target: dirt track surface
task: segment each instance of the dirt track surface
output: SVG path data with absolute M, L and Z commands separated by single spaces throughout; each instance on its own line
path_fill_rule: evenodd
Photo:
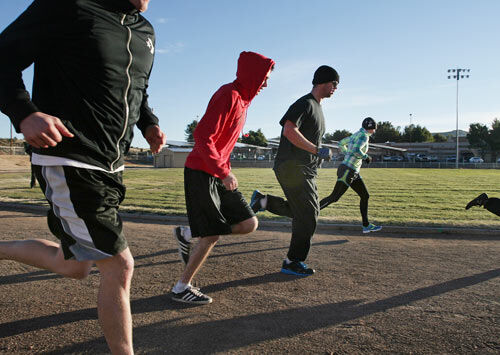
M 223 237 L 196 278 L 197 285 L 214 299 L 214 304 L 197 307 L 184 306 L 170 300 L 168 292 L 182 271 L 170 225 L 127 221 L 124 230 L 137 263 L 131 293 L 134 324 L 134 342 L 136 353 L 206 354 L 223 353 L 292 353 L 325 354 L 382 353 L 445 354 L 499 354 L 500 347 L 500 238 L 454 237 L 384 234 L 317 234 L 307 262 L 318 271 L 313 277 L 301 278 L 280 274 L 279 269 L 288 248 L 289 230 L 260 230 L 248 236 Z M 51 273 L 10 261 L 0 261 L 0 353 L 83 353 L 92 354 L 109 352 L 97 322 L 96 295 L 99 277 L 96 271 L 83 281 L 65 279 Z M 4 209 L 0 210 L 0 240 L 31 238 L 51 238 L 43 215 Z

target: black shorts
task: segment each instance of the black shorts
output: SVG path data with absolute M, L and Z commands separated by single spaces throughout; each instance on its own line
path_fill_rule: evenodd
M 221 180 L 203 171 L 191 169 L 186 167 L 184 170 L 184 179 L 186 206 L 192 237 L 201 237 L 232 234 L 231 226 L 255 216 L 255 214 L 238 190 L 230 191 L 226 189 Z
M 67 166 L 43 166 L 33 165 L 33 169 L 50 206 L 48 213 L 48 224 L 52 233 L 60 240 L 65 259 L 88 260 L 98 260 L 108 258 L 121 252 L 128 247 L 122 231 L 122 222 L 117 210 L 125 195 L 125 188 L 122 182 L 122 172 L 114 173 Z
M 342 164 L 338 167 L 337 174 L 338 178 L 337 181 L 340 181 L 350 187 L 354 180 L 361 179 L 363 179 L 362 178 L 358 172 L 344 164 Z

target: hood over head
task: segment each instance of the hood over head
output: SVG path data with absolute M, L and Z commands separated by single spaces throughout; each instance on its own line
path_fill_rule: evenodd
M 275 63 L 272 59 L 266 57 L 260 54 L 253 52 L 244 51 L 239 54 L 238 65 L 236 76 L 237 78 L 234 82 L 243 99 L 249 102 L 254 98 L 262 85 L 267 74 Z

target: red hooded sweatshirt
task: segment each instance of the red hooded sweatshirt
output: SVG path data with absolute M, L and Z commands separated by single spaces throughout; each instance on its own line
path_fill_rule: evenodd
M 195 142 L 192 152 L 188 155 L 185 166 L 192 169 L 201 170 L 220 179 L 227 177 L 231 170 L 230 161 L 230 155 L 244 126 L 248 107 L 262 85 L 267 74 L 274 64 L 273 60 L 253 52 L 242 52 L 238 60 L 238 66 L 236 76 L 236 80 L 219 88 L 212 97 L 204 115 L 198 124 L 193 134 Z

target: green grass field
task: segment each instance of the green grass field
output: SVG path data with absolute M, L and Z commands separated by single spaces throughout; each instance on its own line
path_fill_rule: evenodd
M 480 193 L 485 192 L 492 196 L 500 197 L 500 170 L 492 170 L 466 169 L 462 170 L 446 169 L 362 169 L 361 173 L 370 193 L 369 214 L 371 221 L 385 225 L 407 225 L 500 228 L 500 217 L 492 214 L 482 208 L 474 208 L 468 211 L 464 209 L 466 203 Z M 127 187 L 127 196 L 122 206 L 122 211 L 162 214 L 185 215 L 183 183 L 183 169 L 163 169 L 144 168 L 126 170 L 124 176 Z M 29 173 L 2 173 L 0 177 L 0 200 L 30 203 L 44 203 L 44 198 L 39 188 L 29 189 Z M 252 191 L 257 188 L 264 193 L 284 196 L 271 169 L 234 168 L 233 171 L 239 180 L 240 190 L 249 201 Z M 360 223 L 359 198 L 351 189 L 340 200 L 322 211 L 320 220 L 333 223 Z M 336 169 L 320 169 L 318 183 L 320 199 L 330 193 L 336 181 Z M 267 212 L 259 213 L 259 218 L 272 219 L 281 218 Z

